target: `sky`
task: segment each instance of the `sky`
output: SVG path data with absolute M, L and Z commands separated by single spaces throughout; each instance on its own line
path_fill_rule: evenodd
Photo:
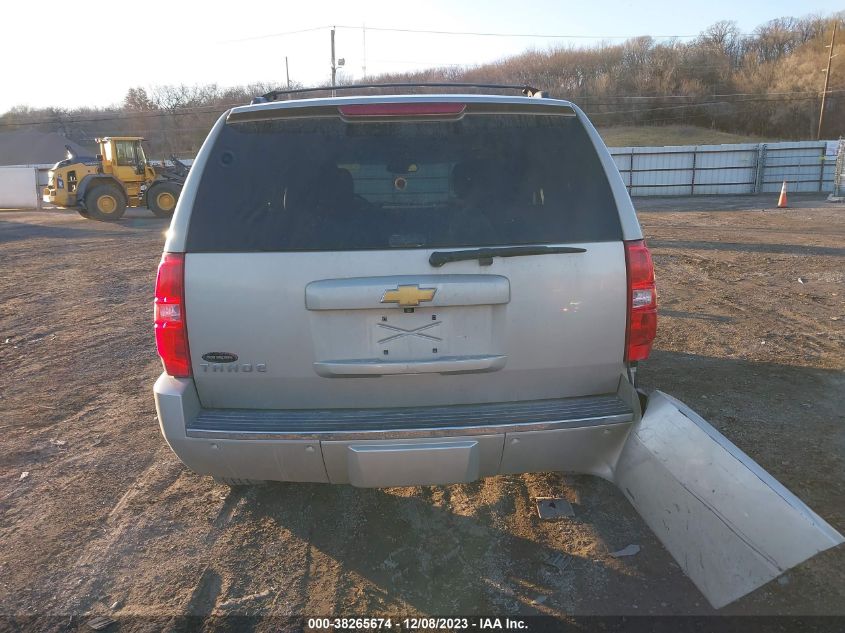
M 0 114 L 17 105 L 44 107 L 106 106 L 121 102 L 128 88 L 135 86 L 214 83 L 225 86 L 262 81 L 284 85 L 286 55 L 292 80 L 308 85 L 330 81 L 330 27 L 336 24 L 336 57 L 345 59 L 344 78 L 358 80 L 367 75 L 445 65 L 476 65 L 532 49 L 586 45 L 642 35 L 658 37 L 693 36 L 718 20 L 734 20 L 744 33 L 773 18 L 841 11 L 841 0 L 715 0 L 692 2 L 682 0 L 478 1 L 439 0 L 411 2 L 381 0 L 355 1 L 203 1 L 76 3 L 42 0 L 33 6 L 18 0 L 5 0 L 0 21 Z M 516 37 L 378 31 L 383 28 L 421 30 L 521 34 Z M 574 36 L 578 37 L 539 37 L 535 35 Z M 101 6 L 108 10 L 96 11 L 90 7 Z

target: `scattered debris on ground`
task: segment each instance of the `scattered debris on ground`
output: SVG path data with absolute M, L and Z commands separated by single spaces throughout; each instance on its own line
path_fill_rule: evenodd
M 537 511 L 540 518 L 544 520 L 554 520 L 564 518 L 574 517 L 574 511 L 571 504 L 564 499 L 548 497 L 536 497 L 536 503 Z
M 104 630 L 117 621 L 107 616 L 97 616 L 87 622 L 87 626 L 95 631 L 99 631 Z
M 233 598 L 223 601 L 216 606 L 221 609 L 231 609 L 253 601 L 262 599 L 271 595 L 272 591 L 271 588 L 263 591 L 237 598 Z
M 633 556 L 639 553 L 641 549 L 639 545 L 631 544 L 620 550 L 610 553 L 611 557 L 617 558 Z
M 549 566 L 561 573 L 567 569 L 572 561 L 572 557 L 566 556 L 560 552 L 556 552 L 544 560 L 544 564 Z

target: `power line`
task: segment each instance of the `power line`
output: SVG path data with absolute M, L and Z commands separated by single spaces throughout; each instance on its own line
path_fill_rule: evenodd
M 212 114 L 221 113 L 228 108 L 245 105 L 244 101 L 232 103 L 211 104 L 202 106 L 188 106 L 174 110 L 163 110 L 115 113 L 104 116 L 61 116 L 33 121 L 6 122 L 0 120 L 0 127 L 16 127 L 37 125 L 89 123 L 106 121 L 149 119 L 185 116 L 193 114 Z M 589 116 L 635 113 L 643 113 L 655 111 L 747 103 L 770 102 L 774 103 L 815 100 L 819 95 L 812 91 L 792 91 L 766 94 L 762 95 L 751 93 L 732 93 L 708 95 L 708 99 L 723 99 L 729 97 L 746 97 L 741 99 L 696 102 L 669 106 L 658 106 L 650 108 L 637 108 L 628 110 L 602 111 L 593 112 Z M 694 99 L 694 96 L 674 95 L 630 96 L 616 95 L 572 97 L 571 100 L 589 107 L 615 106 L 624 104 L 597 100 L 604 99 Z M 845 93 L 845 89 L 828 90 L 828 95 L 833 96 Z
M 628 39 L 642 36 L 640 35 L 595 35 L 573 34 L 554 34 L 520 33 L 490 32 L 466 31 L 434 30 L 401 28 L 379 27 L 368 26 L 368 30 L 388 32 L 445 35 L 492 37 L 536 38 L 549 39 Z M 668 39 L 669 38 L 687 38 L 694 37 L 698 35 L 676 35 L 652 35 L 647 37 Z M 362 27 L 343 25 L 339 25 L 335 28 L 352 29 L 358 29 Z
M 811 101 L 817 99 L 819 96 L 809 96 L 805 97 L 783 98 L 778 99 L 753 98 L 730 101 L 714 101 L 686 104 L 648 108 L 643 108 L 628 110 L 606 111 L 596 111 L 588 114 L 592 117 L 602 115 L 619 114 L 635 114 L 679 109 L 705 107 L 715 105 L 729 105 L 749 103 L 758 103 L 765 102 L 778 103 L 800 101 Z M 594 106 L 599 105 L 617 105 L 615 104 L 590 104 Z
M 242 106 L 245 102 L 213 104 L 203 106 L 185 107 L 174 110 L 164 110 L 129 112 L 104 116 L 78 117 L 67 117 L 59 116 L 38 121 L 18 122 L 10 122 L 0 121 L 0 127 L 33 125 L 77 123 L 132 119 L 144 119 L 177 116 L 184 116 L 192 114 L 212 114 L 223 111 L 231 107 Z
M 656 39 L 687 38 L 697 37 L 697 35 L 683 34 L 659 35 L 609 35 L 565 34 L 521 33 L 441 30 L 385 27 L 375 27 L 367 25 L 366 29 L 370 31 L 420 34 L 439 35 L 485 37 L 523 38 L 554 39 L 589 39 L 593 40 L 630 39 L 640 37 L 651 37 Z M 330 25 L 315 27 L 228 40 L 219 43 L 235 43 L 265 39 L 334 28 Z M 343 25 L 334 25 L 335 29 L 360 30 L 363 26 Z
M 220 41 L 219 44 L 236 43 L 259 40 L 311 32 L 331 28 L 328 24 L 323 26 L 320 26 L 294 30 L 262 35 Z
M 812 92 L 800 93 L 780 93 L 785 95 L 792 94 L 809 94 L 813 96 L 786 98 L 769 98 L 770 95 L 761 95 L 754 98 L 739 99 L 730 101 L 721 100 L 717 101 L 701 101 L 693 103 L 675 105 L 638 108 L 628 110 L 606 111 L 595 111 L 588 115 L 593 116 L 611 114 L 641 113 L 702 107 L 714 105 L 729 105 L 751 103 L 778 103 L 814 100 L 819 96 Z M 592 107 L 613 106 L 620 104 L 609 102 L 595 102 L 588 105 Z M 203 127 L 199 128 L 195 127 L 187 128 L 180 126 L 179 130 L 194 129 L 206 129 Z M 828 91 L 828 94 L 845 92 L 845 90 Z M 154 132 L 153 128 L 144 128 Z M 167 112 L 160 115 L 165 117 Z M 712 95 L 717 98 L 720 95 Z
M 376 62 L 384 64 L 416 65 L 426 65 L 430 68 L 442 67 L 446 66 L 453 67 L 461 67 L 467 64 L 450 62 L 443 62 L 427 60 L 394 60 L 374 59 L 370 59 L 369 62 Z
M 818 91 L 784 91 L 786 92 L 761 93 L 715 93 L 702 96 L 690 95 L 669 94 L 653 95 L 622 95 L 618 94 L 612 95 L 580 95 L 565 97 L 561 97 L 577 103 L 581 103 L 592 102 L 588 105 L 621 105 L 613 103 L 591 103 L 596 100 L 614 99 L 639 100 L 682 99 L 696 99 L 707 98 L 711 99 L 733 97 L 750 97 L 769 100 L 777 100 L 769 98 L 774 97 L 797 95 L 813 95 L 818 96 Z M 845 92 L 845 89 L 829 90 L 828 94 L 840 93 Z

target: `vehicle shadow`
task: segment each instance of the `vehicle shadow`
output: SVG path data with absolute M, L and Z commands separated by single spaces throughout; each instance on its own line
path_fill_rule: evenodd
M 649 595 L 643 591 L 643 580 L 655 572 L 648 582 L 683 588 L 681 603 L 674 606 L 686 612 L 710 613 L 706 603 L 615 487 L 597 478 L 547 474 L 530 477 L 544 481 L 550 494 L 577 499 L 574 518 L 549 523 L 537 518 L 534 501 L 522 477 L 500 477 L 464 485 L 402 489 L 358 489 L 348 486 L 273 484 L 254 490 L 254 497 L 238 512 L 237 523 L 274 526 L 272 531 L 289 532 L 307 544 L 311 558 L 299 581 L 298 593 L 305 596 L 322 594 L 328 612 L 371 612 L 373 604 L 406 605 L 411 612 L 435 614 L 543 614 L 561 616 L 575 612 L 606 614 L 659 612 L 661 590 Z M 609 554 L 635 542 L 650 555 L 623 559 L 612 558 Z M 631 604 L 621 604 L 605 591 L 606 586 L 635 599 Z M 338 567 L 335 578 L 329 582 L 323 575 L 332 564 Z M 468 515 L 454 510 L 457 499 Z M 505 496 L 488 497 L 492 490 L 504 492 Z M 583 585 L 597 588 L 593 595 L 583 590 Z M 580 545 L 585 537 L 591 542 L 587 549 Z M 246 543 L 247 552 L 261 544 Z M 331 585 L 330 596 L 324 594 L 327 584 Z

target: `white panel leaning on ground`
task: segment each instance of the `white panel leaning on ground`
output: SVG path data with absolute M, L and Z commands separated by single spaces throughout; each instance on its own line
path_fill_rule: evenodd
M 643 418 L 634 424 L 614 466 L 612 480 L 625 495 L 693 582 L 715 608 L 724 606 L 779 576 L 792 567 L 823 551 L 842 543 L 844 537 L 749 457 L 685 404 L 659 391 L 650 394 Z

